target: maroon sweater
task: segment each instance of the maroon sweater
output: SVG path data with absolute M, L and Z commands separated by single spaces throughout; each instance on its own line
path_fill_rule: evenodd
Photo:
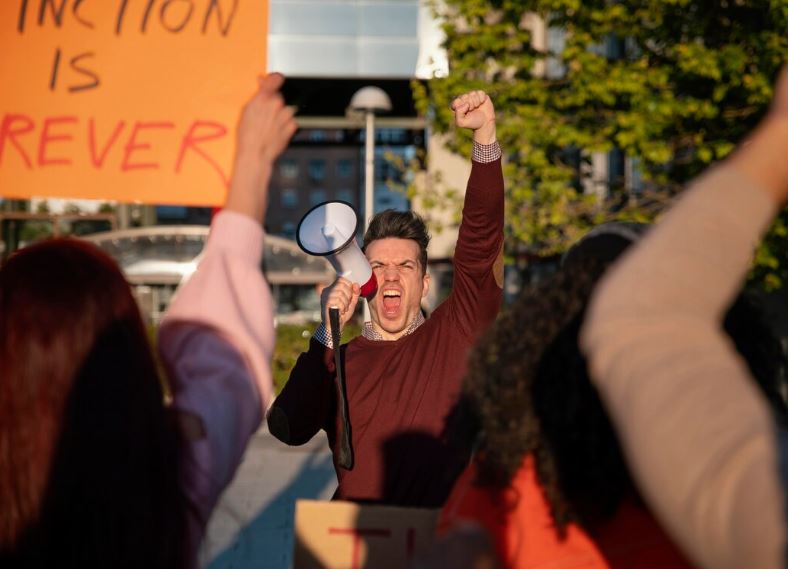
M 499 160 L 486 164 L 474 163 L 468 184 L 459 235 L 454 257 L 454 282 L 451 294 L 418 329 L 395 341 L 373 341 L 358 336 L 341 347 L 347 387 L 348 405 L 355 462 L 351 471 L 336 467 L 340 421 L 337 406 L 333 351 L 313 339 L 306 353 L 301 354 L 284 389 L 275 402 L 269 415 L 269 429 L 276 437 L 290 445 L 304 444 L 320 430 L 325 430 L 332 450 L 339 484 L 334 498 L 408 506 L 437 507 L 443 504 L 455 480 L 466 465 L 468 457 L 451 450 L 442 437 L 447 416 L 456 402 L 466 368 L 467 356 L 476 339 L 494 319 L 500 307 L 502 291 L 493 274 L 502 249 L 504 203 L 501 164 Z

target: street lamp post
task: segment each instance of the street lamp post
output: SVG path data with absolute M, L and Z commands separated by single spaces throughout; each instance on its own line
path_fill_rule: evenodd
M 374 213 L 374 186 L 375 134 L 374 130 L 375 116 L 374 111 L 367 109 L 365 112 L 365 186 L 364 201 L 365 205 L 364 212 L 364 229 L 367 229 Z
M 374 126 L 376 114 L 392 110 L 389 96 L 382 89 L 372 86 L 368 86 L 360 89 L 352 97 L 349 108 L 351 112 L 363 113 L 365 118 L 365 190 L 364 199 L 365 203 L 364 216 L 364 229 L 366 230 L 374 213 Z
M 365 118 L 365 169 L 364 220 L 364 232 L 367 229 L 374 213 L 374 162 L 375 158 L 374 143 L 375 139 L 374 126 L 376 113 L 391 111 L 391 101 L 387 94 L 382 89 L 372 86 L 366 86 L 357 91 L 351 99 L 348 111 L 352 113 L 363 113 Z M 368 303 L 364 302 L 364 322 L 371 321 Z

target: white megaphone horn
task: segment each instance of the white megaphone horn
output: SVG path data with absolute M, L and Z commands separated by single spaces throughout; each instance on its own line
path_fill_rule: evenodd
M 300 248 L 309 255 L 326 257 L 338 275 L 358 284 L 361 289 L 361 297 L 370 298 L 377 290 L 377 281 L 368 261 L 356 242 L 355 236 L 358 229 L 358 216 L 350 204 L 340 201 L 328 201 L 314 207 L 306 213 L 299 223 L 297 234 L 297 242 Z

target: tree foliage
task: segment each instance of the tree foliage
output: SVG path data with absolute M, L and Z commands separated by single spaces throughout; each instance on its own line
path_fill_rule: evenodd
M 763 115 L 771 100 L 773 80 L 788 54 L 788 0 L 496 0 L 443 0 L 433 5 L 443 20 L 450 75 L 413 86 L 417 104 L 437 132 L 452 131 L 451 98 L 470 89 L 483 89 L 491 93 L 497 109 L 498 133 L 506 156 L 508 252 L 524 249 L 536 255 L 558 254 L 594 224 L 613 219 L 650 220 L 672 195 L 715 160 L 725 157 Z M 758 254 L 755 276 L 770 289 L 779 286 L 788 275 L 785 245 L 788 217 L 784 212 Z M 627 175 L 594 180 L 591 159 L 612 151 L 628 157 L 633 168 Z M 470 137 L 458 131 L 452 150 L 469 154 Z M 540 21 L 545 22 L 549 31 L 539 46 Z M 632 184 L 634 171 L 642 183 Z
M 308 350 L 310 339 L 318 323 L 309 322 L 302 325 L 286 324 L 279 324 L 276 329 L 276 337 L 275 348 L 272 359 L 272 368 L 274 389 L 276 394 L 280 393 L 289 378 L 290 374 L 294 367 L 300 354 Z M 351 320 L 344 328 L 342 334 L 342 344 L 346 343 L 355 337 L 361 334 L 361 325 L 355 320 Z

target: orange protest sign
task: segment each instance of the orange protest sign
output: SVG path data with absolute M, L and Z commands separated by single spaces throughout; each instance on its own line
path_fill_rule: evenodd
M 256 89 L 256 77 L 266 69 L 267 0 L 3 0 L 0 4 L 0 81 L 0 197 L 27 198 L 34 196 L 107 199 L 131 202 L 204 205 L 221 204 L 226 191 L 232 158 L 235 125 L 242 105 Z

